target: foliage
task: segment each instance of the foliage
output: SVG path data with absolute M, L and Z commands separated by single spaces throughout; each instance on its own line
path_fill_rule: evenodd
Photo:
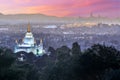
M 94 45 L 87 49 L 83 51 L 81 51 L 80 46 L 76 41 L 75 43 L 73 43 L 72 49 L 68 48 L 67 46 L 63 46 L 59 48 L 55 49 L 51 47 L 48 49 L 51 54 L 50 56 L 45 55 L 41 57 L 36 57 L 31 53 L 24 53 L 26 60 L 22 62 L 18 62 L 17 58 L 21 53 L 16 55 L 12 53 L 12 51 L 8 49 L 4 48 L 0 48 L 0 80 L 119 80 L 120 78 L 120 52 L 116 49 L 114 47 L 97 44 Z
M 76 54 L 75 55 L 77 54 L 80 55 L 81 51 L 80 46 L 77 42 L 74 42 L 72 45 L 72 54 Z

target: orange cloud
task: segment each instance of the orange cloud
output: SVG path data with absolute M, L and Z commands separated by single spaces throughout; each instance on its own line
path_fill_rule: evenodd
M 48 5 L 42 5 L 44 6 L 39 6 L 27 7 L 23 9 L 27 10 L 28 13 L 39 13 L 53 16 L 57 16 L 61 17 L 62 16 L 66 16 L 70 14 L 71 13 L 67 10 L 63 10 L 66 8 L 62 7 L 58 7 L 50 5 L 46 6 Z

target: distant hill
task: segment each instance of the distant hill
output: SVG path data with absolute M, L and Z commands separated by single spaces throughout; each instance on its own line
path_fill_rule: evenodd
M 20 14 L 10 15 L 6 15 L 0 14 L 0 24 L 8 23 L 6 24 L 12 23 L 10 24 L 14 23 L 12 24 L 19 23 L 27 23 L 25 22 L 29 23 L 27 22 L 36 23 L 43 23 L 46 22 L 44 23 L 48 22 L 53 23 L 60 22 L 64 22 L 65 20 L 65 22 L 70 20 L 70 18 L 64 18 L 52 16 L 49 16 L 41 14 Z M 71 21 L 73 19 L 72 17 Z
M 5 15 L 1 13 L 0 13 L 0 15 Z
M 120 22 L 120 18 L 110 19 L 111 18 L 101 17 L 89 17 L 83 18 L 85 17 L 61 17 L 49 16 L 41 14 L 15 14 L 11 15 L 13 14 L 9 15 L 5 15 L 1 13 L 0 14 L 0 24 L 11 24 L 26 23 L 30 22 L 33 23 L 67 23 L 82 22 L 89 22 L 104 23 L 119 23 Z

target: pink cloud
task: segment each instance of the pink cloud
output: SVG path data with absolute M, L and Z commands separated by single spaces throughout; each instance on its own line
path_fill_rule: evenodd
M 3 7 L 0 6 L 0 12 L 1 11 L 3 11 L 5 13 L 14 13 L 12 14 L 17 13 L 40 13 L 49 15 L 58 16 L 74 16 L 89 15 L 92 11 L 95 14 L 99 14 L 106 15 L 108 14 L 110 16 L 115 15 L 116 12 L 116 16 L 120 16 L 120 14 L 117 13 L 120 13 L 120 0 L 89 0 L 91 1 L 87 0 L 12 0 L 11 2 L 8 0 L 3 0 L 5 1 L 0 1 L 0 5 L 4 5 Z M 3 9 L 2 9 L 4 6 L 5 10 Z
M 26 3 L 31 2 L 31 0 L 14 0 L 15 3 Z

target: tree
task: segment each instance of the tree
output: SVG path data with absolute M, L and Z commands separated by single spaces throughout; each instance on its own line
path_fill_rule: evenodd
M 80 46 L 77 42 L 74 42 L 72 45 L 72 54 L 74 54 L 77 55 L 75 54 L 80 55 L 81 51 Z
M 102 60 L 105 64 L 104 63 L 105 67 L 105 68 L 109 68 L 110 70 L 110 68 L 115 69 L 116 69 L 120 68 L 119 61 L 119 56 L 117 55 L 120 55 L 120 51 L 119 51 L 113 47 L 111 46 L 109 47 L 104 45 L 96 44 L 92 46 L 91 49 L 89 49 L 87 50 L 93 54 L 97 54 L 96 55 L 102 58 Z
M 49 47 L 48 50 L 49 54 L 50 53 L 49 57 L 51 57 L 52 61 L 54 59 L 55 61 L 56 57 L 56 51 L 53 47 Z
M 94 45 L 90 48 L 87 49 L 81 56 L 79 62 L 80 60 L 80 64 L 78 70 L 79 72 L 77 73 L 81 73 L 82 71 L 82 75 L 80 74 L 78 74 L 82 77 L 86 78 L 86 76 L 90 79 L 95 80 L 93 79 L 98 80 L 96 79 L 101 80 L 102 78 L 102 77 L 106 71 L 106 70 L 108 71 L 112 69 L 118 69 L 118 66 L 120 69 L 118 57 L 117 55 L 120 54 L 120 52 L 113 47 L 108 47 L 104 45 L 96 44 Z
M 49 47 L 48 50 L 48 52 L 52 53 L 50 54 L 55 54 L 55 49 L 53 47 Z
M 105 73 L 103 77 L 103 80 L 120 80 L 120 69 L 116 70 L 111 70 Z
M 8 68 L 14 63 L 15 59 L 15 58 L 12 53 L 11 50 L 4 48 L 0 48 L 0 69 L 7 68 Z
M 34 80 L 39 80 L 39 70 L 34 66 L 30 64 L 26 64 L 24 61 L 22 64 L 18 64 L 16 61 L 16 58 L 11 50 L 6 48 L 0 48 L 0 80 L 31 80 L 36 79 Z
M 66 46 L 62 46 L 61 48 L 57 48 L 56 50 L 57 58 L 58 60 L 62 60 L 63 61 L 69 58 L 70 56 L 70 52 L 71 50 Z

